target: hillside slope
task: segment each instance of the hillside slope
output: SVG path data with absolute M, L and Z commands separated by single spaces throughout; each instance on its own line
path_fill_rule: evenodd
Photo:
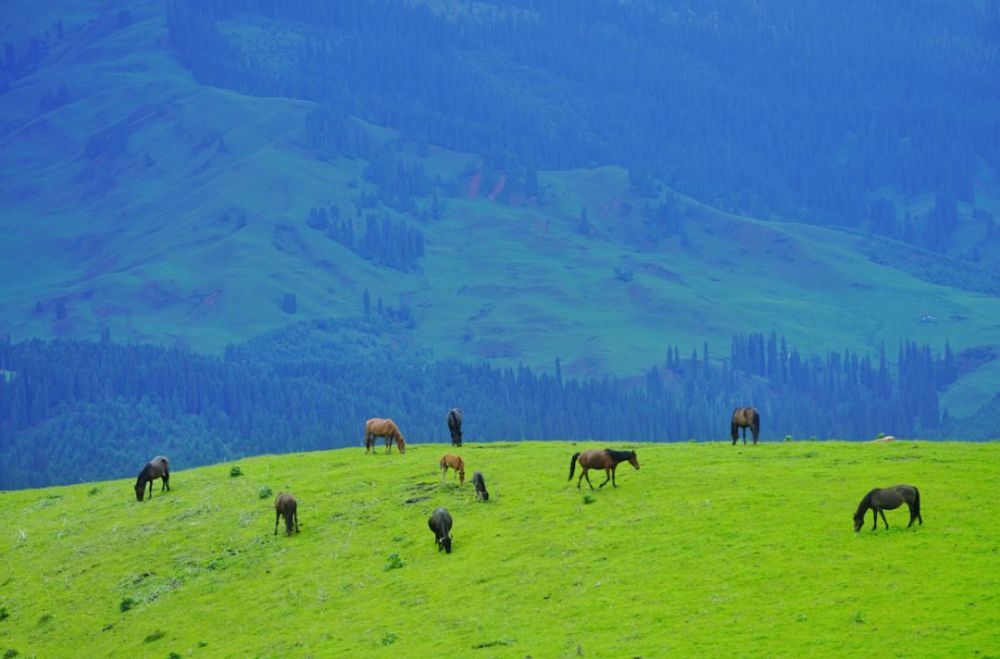
M 714 355 L 724 354 L 735 331 L 776 331 L 805 352 L 896 346 L 903 338 L 961 349 L 997 345 L 1000 297 L 931 281 L 859 252 L 864 236 L 815 226 L 769 222 L 719 212 L 681 195 L 673 196 L 670 230 L 658 229 L 649 212 L 665 199 L 640 196 L 620 167 L 538 172 L 539 196 L 496 199 L 497 181 L 478 189 L 484 158 L 416 143 L 395 131 L 351 120 L 369 143 L 425 168 L 444 197 L 439 220 L 423 222 L 370 200 L 378 191 L 363 157 L 318 158 L 308 144 L 306 125 L 316 104 L 282 97 L 256 97 L 197 83 L 166 45 L 165 8 L 161 2 L 140 2 L 121 12 L 82 7 L 5 25 L 4 36 L 23 50 L 31 37 L 48 29 L 51 48 L 0 97 L 0 226 L 3 230 L 0 331 L 14 337 L 98 337 L 104 329 L 116 340 L 174 343 L 212 352 L 301 318 L 344 317 L 361 314 L 363 294 L 413 318 L 406 340 L 439 356 L 550 368 L 558 356 L 567 375 L 634 374 L 661 360 L 666 345 L 711 346 Z M 372 212 L 420 229 L 427 251 L 414 268 L 398 270 L 365 258 L 306 224 L 310 209 L 333 205 L 360 227 Z M 994 390 L 1000 368 L 995 360 L 953 385 L 948 404 L 958 415 L 972 414 Z
M 28 656 L 69 656 L 86 646 L 89 656 L 375 656 L 439 656 L 443 651 L 464 656 L 593 656 L 728 655 L 754 656 L 995 655 L 1000 650 L 995 563 L 997 524 L 987 505 L 1000 494 L 1000 444 L 904 442 L 892 444 L 785 443 L 733 448 L 724 443 L 640 446 L 640 471 L 621 465 L 616 488 L 580 492 L 566 477 L 570 454 L 596 444 L 526 443 L 464 446 L 467 469 L 484 471 L 492 498 L 476 504 L 470 484 L 442 483 L 436 464 L 447 445 L 412 445 L 405 454 L 365 456 L 359 448 L 259 458 L 189 470 L 175 464 L 170 490 L 138 504 L 127 480 L 0 494 L 0 646 Z M 851 532 L 850 516 L 869 488 L 908 481 L 920 487 L 924 525 L 906 529 L 906 509 L 887 512 L 890 530 Z M 273 494 L 288 489 L 299 497 L 301 534 L 273 536 Z M 448 506 L 455 520 L 453 554 L 437 553 L 425 520 L 438 505 Z

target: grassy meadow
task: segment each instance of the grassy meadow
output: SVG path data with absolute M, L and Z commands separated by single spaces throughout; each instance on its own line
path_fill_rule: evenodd
M 23 657 L 83 656 L 387 656 L 552 657 L 575 656 L 1000 656 L 997 560 L 1000 444 L 897 442 L 892 444 L 812 442 L 730 446 L 728 442 L 639 445 L 640 471 L 620 465 L 617 489 L 581 490 L 566 480 L 571 453 L 604 443 L 541 442 L 410 446 L 406 455 L 365 455 L 360 448 L 266 457 L 188 470 L 176 463 L 170 491 L 136 503 L 131 479 L 0 494 L 0 652 Z M 911 482 L 921 490 L 924 526 L 906 529 L 907 510 L 887 511 L 890 530 L 852 532 L 851 515 L 869 488 Z M 483 470 L 492 499 L 478 504 L 470 483 L 442 482 L 436 461 L 449 450 L 463 454 L 469 472 Z M 273 498 L 282 489 L 298 496 L 301 534 L 273 536 Z M 425 520 L 441 504 L 454 516 L 454 553 L 438 553 Z

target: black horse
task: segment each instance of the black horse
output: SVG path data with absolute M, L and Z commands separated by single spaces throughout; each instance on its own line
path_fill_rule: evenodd
M 475 488 L 477 500 L 488 501 L 489 499 L 489 494 L 485 485 L 484 478 L 481 472 L 477 471 L 473 473 L 472 482 Z
M 294 520 L 294 529 L 297 534 L 299 531 L 299 525 L 297 515 L 297 501 L 291 494 L 282 492 L 277 495 L 275 502 L 276 518 L 274 531 L 274 535 L 277 535 L 278 521 L 281 516 L 285 517 L 286 535 L 290 536 L 292 531 Z
M 450 532 L 452 525 L 452 518 L 449 512 L 443 507 L 437 507 L 428 521 L 428 525 L 435 535 L 435 540 L 439 550 L 444 549 L 447 553 L 451 554 L 451 541 Z
M 606 473 L 606 480 L 600 484 L 601 488 L 610 480 L 616 488 L 615 473 L 617 466 L 620 462 L 628 461 L 637 471 L 640 467 L 635 451 L 621 451 L 609 449 L 593 450 L 575 453 L 571 458 L 571 466 L 568 480 L 572 479 L 578 459 L 582 470 L 578 483 L 578 490 L 585 476 L 592 490 L 594 489 L 587 472 L 591 469 L 604 469 Z
M 153 492 L 153 488 L 152 481 L 158 478 L 162 478 L 161 492 L 165 490 L 169 491 L 169 460 L 164 456 L 157 456 L 145 465 L 138 477 L 135 486 L 135 492 L 137 501 L 143 501 L 147 484 L 149 489 L 149 497 L 152 498 Z
M 731 419 L 731 434 L 732 444 L 736 445 L 740 430 L 742 427 L 742 436 L 744 445 L 746 445 L 746 430 L 748 427 L 752 430 L 753 444 L 757 445 L 760 428 L 760 417 L 756 409 L 752 407 L 741 407 L 734 410 Z
M 452 408 L 447 415 L 447 422 L 451 437 L 452 446 L 460 447 L 462 444 L 462 432 L 461 428 L 462 424 L 462 411 L 457 408 Z
M 910 518 L 907 528 L 917 519 L 922 526 L 922 516 L 920 510 L 920 495 L 918 489 L 911 485 L 902 484 L 883 489 L 877 488 L 873 489 L 863 497 L 853 517 L 855 532 L 859 531 L 863 525 L 865 514 L 870 507 L 873 512 L 873 525 L 872 530 L 876 530 L 879 514 L 881 516 L 887 530 L 888 526 L 884 513 L 884 509 L 892 510 L 898 508 L 905 502 L 909 508 Z

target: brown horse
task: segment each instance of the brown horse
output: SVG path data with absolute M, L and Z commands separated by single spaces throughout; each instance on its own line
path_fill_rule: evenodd
M 590 487 L 594 489 L 587 472 L 591 469 L 604 469 L 606 473 L 606 480 L 600 484 L 601 488 L 610 480 L 616 488 L 615 473 L 617 466 L 620 462 L 628 461 L 637 471 L 640 467 L 635 451 L 621 451 L 609 449 L 593 450 L 575 453 L 571 458 L 569 481 L 573 477 L 577 460 L 583 470 L 578 481 L 578 490 L 584 477 L 588 480 Z
M 868 509 L 872 508 L 874 524 L 872 530 L 876 530 L 879 514 L 887 530 L 888 526 L 884 513 L 884 509 L 894 510 L 906 502 L 910 513 L 910 518 L 907 528 L 917 519 L 922 526 L 922 516 L 920 510 L 920 495 L 918 490 L 915 486 L 902 484 L 882 489 L 874 488 L 863 497 L 854 515 L 854 530 L 858 532 L 864 523 L 864 516 Z
M 153 488 L 152 481 L 158 478 L 162 478 L 161 493 L 164 489 L 169 491 L 169 460 L 164 456 L 157 456 L 144 466 L 137 479 L 135 486 L 135 492 L 137 501 L 143 501 L 147 483 L 149 487 L 149 497 L 152 498 L 153 492 Z
M 731 432 L 732 444 L 736 445 L 740 428 L 742 428 L 743 443 L 746 445 L 746 430 L 748 427 L 752 430 L 753 444 L 757 445 L 760 427 L 760 418 L 756 409 L 752 407 L 741 407 L 735 409 L 732 415 L 731 422 Z
M 278 494 L 275 500 L 276 520 L 275 522 L 274 535 L 277 535 L 278 521 L 281 516 L 285 517 L 286 535 L 291 535 L 294 519 L 294 529 L 297 534 L 299 531 L 299 525 L 297 515 L 297 501 L 291 494 L 282 492 Z
M 366 455 L 369 451 L 374 452 L 374 443 L 375 437 L 384 437 L 386 442 L 386 453 L 391 452 L 391 446 L 393 441 L 395 441 L 400 452 L 405 454 L 405 440 L 397 425 L 390 419 L 376 418 L 372 418 L 367 420 L 365 427 L 365 439 Z
M 451 454 L 446 454 L 439 460 L 439 466 L 442 471 L 442 480 L 444 481 L 449 468 L 454 469 L 461 485 L 464 485 L 465 474 L 464 463 L 463 459 L 459 456 Z

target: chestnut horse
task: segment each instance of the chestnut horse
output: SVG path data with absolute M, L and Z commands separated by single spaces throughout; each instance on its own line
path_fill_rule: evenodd
M 365 427 L 365 441 L 366 455 L 369 451 L 374 452 L 374 443 L 375 437 L 384 437 L 386 442 L 386 453 L 391 452 L 391 446 L 393 441 L 395 441 L 400 452 L 405 454 L 405 441 L 398 427 L 391 419 L 376 418 L 372 418 L 367 420 Z
M 583 472 L 578 480 L 578 490 L 584 477 L 588 480 L 590 487 L 594 489 L 587 472 L 591 469 L 604 469 L 606 473 L 606 480 L 600 484 L 601 488 L 610 480 L 615 488 L 617 486 L 615 480 L 616 467 L 620 462 L 628 461 L 637 471 L 640 467 L 635 451 L 621 451 L 609 449 L 602 450 L 591 450 L 572 454 L 569 479 L 570 481 L 574 474 L 576 464 L 578 460 Z
M 291 494 L 282 492 L 278 494 L 275 500 L 276 521 L 275 522 L 274 535 L 277 535 L 278 522 L 280 517 L 285 516 L 286 535 L 291 535 L 294 519 L 294 529 L 297 534 L 299 531 L 299 525 L 297 515 L 297 501 Z
M 447 423 L 451 437 L 452 446 L 461 447 L 462 443 L 462 432 L 461 428 L 462 424 L 462 414 L 461 410 L 457 408 L 452 408 L 447 415 Z
M 915 486 L 902 484 L 882 489 L 874 488 L 863 497 L 853 517 L 855 532 L 859 531 L 864 523 L 864 516 L 868 509 L 872 508 L 874 524 L 872 530 L 876 530 L 879 514 L 887 530 L 888 526 L 883 510 L 887 509 L 894 510 L 906 502 L 910 513 L 910 518 L 907 528 L 917 519 L 922 526 L 922 516 L 920 510 L 920 495 L 918 490 Z
M 442 471 L 442 481 L 444 481 L 449 468 L 454 469 L 461 485 L 464 485 L 465 474 L 464 463 L 463 459 L 459 456 L 451 454 L 446 454 L 439 460 L 439 466 Z
M 158 478 L 162 478 L 161 493 L 164 489 L 169 491 L 169 462 L 166 456 L 157 456 L 144 466 L 138 477 L 135 486 L 135 492 L 137 501 L 143 501 L 147 483 L 149 487 L 149 497 L 152 498 L 153 492 L 153 486 L 152 481 Z
M 757 445 L 760 427 L 760 418 L 756 409 L 752 407 L 741 407 L 735 409 L 732 415 L 731 422 L 731 432 L 732 444 L 736 445 L 740 428 L 742 428 L 743 443 L 746 445 L 746 430 L 748 427 L 752 430 L 753 444 Z

